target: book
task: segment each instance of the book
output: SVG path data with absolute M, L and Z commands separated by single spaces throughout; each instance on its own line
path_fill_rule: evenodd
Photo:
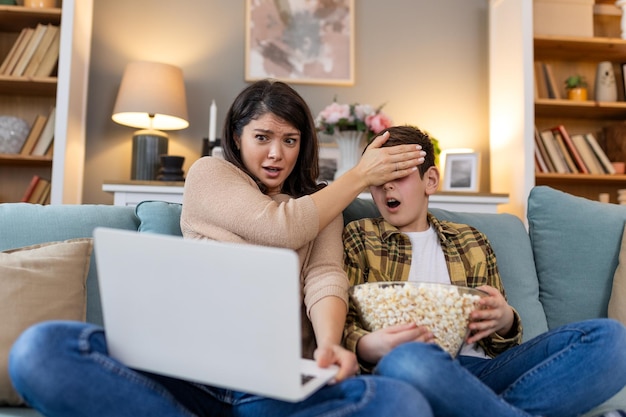
M 547 168 L 547 172 L 557 172 L 552 162 L 538 130 L 535 125 L 535 148 L 538 149 Z
M 46 188 L 50 186 L 50 181 L 43 178 L 39 178 L 31 194 L 26 202 L 35 204 L 39 203 L 46 192 Z
M 560 132 L 556 130 L 552 130 L 555 140 L 562 154 L 566 164 L 569 173 L 579 173 L 578 169 L 575 164 L 569 153 L 565 144 L 562 136 Z
M 4 75 L 11 75 L 12 72 L 23 53 L 26 46 L 30 40 L 35 30 L 31 28 L 24 28 L 23 31 L 23 36 L 18 37 L 19 42 L 13 55 L 2 73 Z
M 31 180 L 23 195 L 22 199 L 19 201 L 24 202 L 28 202 L 35 188 L 41 177 L 37 175 L 34 175 Z
M 36 70 L 39 66 L 43 59 L 45 54 L 50 47 L 54 39 L 56 34 L 59 30 L 59 27 L 51 24 L 48 24 L 44 34 L 41 39 L 37 47 L 24 71 L 23 76 L 33 76 Z
M 41 132 L 37 141 L 30 154 L 34 156 L 41 156 L 45 155 L 48 149 L 52 143 L 54 138 L 55 116 L 56 112 L 56 108 L 53 106 L 49 114 L 48 114 L 46 122 Z
M 537 146 L 535 146 L 534 154 L 535 158 L 535 162 L 536 172 L 543 173 L 545 173 L 550 172 Z
M 578 150 L 588 169 L 590 174 L 604 174 L 604 170 L 602 167 L 600 162 L 591 148 L 588 142 L 587 142 L 582 134 L 576 134 L 571 136 L 571 138 Z
M 575 164 L 577 168 L 580 173 L 588 174 L 589 171 L 579 153 L 576 147 L 566 129 L 564 125 L 559 125 L 553 128 L 553 132 L 558 131 L 569 153 L 571 158 Z
M 24 143 L 20 152 L 21 155 L 30 155 L 46 123 L 47 117 L 43 115 L 38 115 L 35 119 L 32 125 L 29 133 Z
M 609 159 L 604 151 L 600 146 L 597 141 L 595 137 L 592 133 L 588 133 L 584 135 L 584 136 L 587 141 L 595 154 L 599 160 L 605 172 L 609 174 L 615 174 L 615 170 Z
M 19 33 L 18 37 L 14 43 L 0 66 L 0 74 L 3 74 L 9 63 L 12 59 L 17 50 L 22 39 L 26 32 L 24 29 Z
M 17 63 L 11 73 L 12 76 L 22 76 L 26 67 L 31 59 L 47 28 L 47 25 L 42 24 L 38 24 L 34 30 L 33 34 L 25 48 Z
M 551 160 L 555 168 L 555 173 L 567 173 L 568 171 L 564 158 L 557 144 L 553 134 L 551 130 L 544 130 L 540 132 L 540 136 L 547 150 Z
M 535 98 L 549 98 L 545 75 L 543 69 L 543 63 L 540 61 L 536 61 L 534 64 L 535 91 Z
M 552 68 L 550 64 L 544 63 L 542 64 L 548 92 L 548 97 L 555 99 L 561 99 L 560 88 L 556 83 Z
M 59 57 L 60 45 L 60 27 L 59 27 L 50 45 L 46 51 L 39 65 L 34 72 L 33 76 L 38 77 L 50 77 L 57 63 Z
M 51 183 L 50 181 L 46 181 L 45 186 L 41 194 L 36 202 L 38 204 L 49 204 L 50 199 Z

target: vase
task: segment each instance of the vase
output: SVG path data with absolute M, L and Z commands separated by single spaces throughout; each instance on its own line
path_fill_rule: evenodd
M 613 102 L 617 101 L 617 88 L 615 75 L 612 62 L 604 61 L 598 64 L 597 68 L 595 84 L 595 97 L 596 101 L 609 102 Z
M 361 155 L 361 146 L 364 140 L 365 132 L 353 130 L 346 130 L 344 131 L 336 131 L 334 135 L 334 139 L 338 146 L 339 150 L 339 158 L 337 170 L 334 175 L 334 179 L 338 178 L 358 163 Z

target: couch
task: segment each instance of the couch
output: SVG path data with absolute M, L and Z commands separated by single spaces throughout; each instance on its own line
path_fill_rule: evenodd
M 437 217 L 474 225 L 487 235 L 495 251 L 509 301 L 519 312 L 523 320 L 525 340 L 560 324 L 592 317 L 607 317 L 608 306 L 612 293 L 613 278 L 617 268 L 626 216 L 626 207 L 596 202 L 572 196 L 544 186 L 538 186 L 531 191 L 528 202 L 527 225 L 514 215 L 505 214 L 463 213 L 432 209 Z M 98 226 L 135 230 L 142 232 L 180 235 L 179 220 L 181 205 L 157 201 L 147 201 L 139 204 L 136 208 L 100 205 L 60 205 L 44 206 L 21 203 L 0 203 L 0 252 L 37 244 L 92 236 L 93 229 Z M 92 259 L 85 265 L 86 285 L 86 320 L 102 324 L 94 256 L 90 251 L 86 256 Z M 344 221 L 378 214 L 371 201 L 356 199 L 344 212 Z M 591 417 L 611 409 L 626 409 L 626 389 L 585 416 Z M 26 407 L 0 405 L 0 416 L 39 416 L 36 412 Z M 51 301 L 43 298 L 33 308 Z M 0 357 L 0 364 L 7 359 Z M 0 367 L 0 371 L 6 373 L 6 369 Z M 4 375 L 0 375 L 0 385 Z

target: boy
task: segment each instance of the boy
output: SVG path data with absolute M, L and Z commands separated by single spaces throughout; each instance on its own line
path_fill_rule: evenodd
M 425 395 L 437 416 L 566 416 L 579 415 L 601 403 L 620 390 L 626 383 L 626 357 L 619 348 L 626 340 L 626 332 L 619 323 L 607 319 L 586 321 L 563 326 L 521 345 L 522 327 L 519 315 L 507 302 L 493 251 L 486 237 L 471 226 L 439 220 L 428 212 L 428 199 L 439 187 L 439 172 L 434 163 L 433 145 L 427 134 L 413 126 L 389 127 L 390 137 L 384 146 L 419 143 L 427 154 L 424 162 L 412 175 L 369 189 L 382 218 L 363 219 L 348 223 L 343 233 L 345 266 L 351 285 L 375 281 L 427 281 L 480 288 L 487 293 L 470 317 L 470 335 L 456 360 L 432 342 L 434 337 L 427 328 L 414 323 L 394 326 L 372 332 L 366 332 L 352 304 L 347 318 L 344 336 L 346 347 L 356 353 L 363 371 L 394 377 L 409 382 Z M 599 378 L 601 370 L 619 374 L 619 381 L 607 388 L 607 381 Z

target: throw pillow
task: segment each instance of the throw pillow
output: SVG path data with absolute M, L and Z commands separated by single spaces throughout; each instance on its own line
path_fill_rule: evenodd
M 180 219 L 182 208 L 182 204 L 162 201 L 154 201 L 149 200 L 140 202 L 136 207 L 135 212 L 136 216 L 140 219 L 140 224 L 137 231 L 144 232 L 182 236 L 182 232 L 180 228 Z
M 626 325 L 626 229 L 622 237 L 620 253 L 619 254 L 618 266 L 614 274 L 612 288 L 608 306 L 608 317 L 616 319 Z
M 575 196 L 544 186 L 537 186 L 531 190 L 528 202 L 528 212 L 529 230 L 539 283 L 540 299 L 544 307 L 549 328 L 553 328 L 568 323 L 592 318 L 607 317 L 607 308 L 612 286 L 613 276 L 617 267 L 620 247 L 626 215 L 626 207 L 618 205 L 602 203 Z
M 9 379 L 7 365 L 8 353 L 13 343 L 26 328 L 36 323 L 52 319 L 71 320 L 85 320 L 86 308 L 86 288 L 85 283 L 89 267 L 92 250 L 92 238 L 80 238 L 58 242 L 51 242 L 0 252 L 0 315 L 2 322 L 0 329 L 0 405 L 20 405 L 24 402 L 13 389 Z

